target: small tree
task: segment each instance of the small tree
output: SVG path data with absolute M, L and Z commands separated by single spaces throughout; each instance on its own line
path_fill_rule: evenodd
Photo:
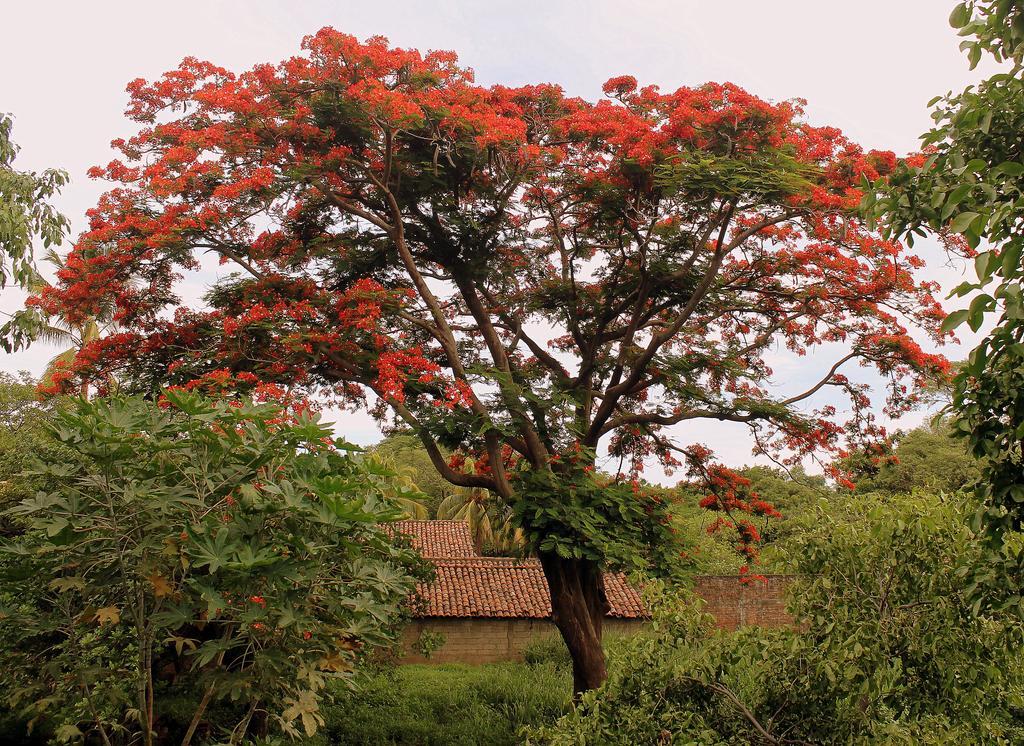
M 972 587 L 978 591 L 978 606 L 1019 606 L 1024 610 L 1024 555 L 1019 554 L 1013 534 L 1024 527 L 1024 452 L 1021 447 L 1024 423 L 1020 392 L 1024 382 L 1024 261 L 1024 95 L 1024 6 L 1008 0 L 968 0 L 955 5 L 949 21 L 964 39 L 961 44 L 973 69 L 985 54 L 1005 66 L 1002 71 L 959 93 L 933 99 L 935 127 L 922 138 L 925 154 L 897 169 L 888 180 L 879 180 L 864 202 L 866 212 L 881 221 L 888 236 L 937 234 L 950 245 L 965 244 L 973 250 L 977 281 L 964 282 L 953 291 L 957 297 L 971 297 L 969 307 L 951 312 L 944 325 L 949 330 L 965 323 L 977 333 L 989 317 L 996 323 L 956 375 L 952 408 L 958 418 L 953 433 L 965 439 L 972 455 L 980 460 L 981 478 L 977 484 L 981 506 L 974 525 L 988 534 L 991 550 L 977 565 Z
M 878 433 L 864 388 L 839 370 L 852 360 L 875 366 L 891 381 L 889 412 L 912 406 L 921 377 L 944 370 L 945 360 L 923 352 L 906 331 L 913 324 L 940 338 L 935 285 L 914 280 L 922 261 L 870 231 L 854 216 L 861 180 L 889 172 L 896 160 L 891 153 L 863 151 L 833 128 L 807 125 L 799 102 L 768 103 L 732 85 L 709 84 L 665 93 L 625 76 L 609 81 L 599 104 L 568 97 L 555 85 L 479 87 L 451 53 L 393 49 L 381 37 L 362 42 L 328 28 L 304 40 L 305 55 L 240 74 L 191 58 L 156 82 L 131 82 L 129 113 L 143 128 L 117 145 L 126 157 L 92 173 L 118 183 L 90 213 L 91 224 L 67 260 L 59 282 L 31 303 L 72 323 L 112 300 L 121 332 L 89 344 L 56 379 L 60 385 L 117 375 L 130 388 L 149 390 L 164 382 L 248 386 L 270 381 L 366 407 L 416 432 L 440 474 L 456 486 L 488 489 L 512 508 L 548 579 L 555 622 L 572 652 L 576 690 L 598 686 L 606 675 L 600 628 L 607 607 L 601 574 L 609 564 L 650 564 L 675 555 L 663 501 L 644 495 L 634 478 L 648 456 L 688 466 L 707 490 L 706 507 L 724 512 L 720 525 L 738 529 L 741 552 L 752 558 L 756 531 L 742 513 L 770 511 L 702 447 L 677 444 L 665 428 L 685 421 L 731 421 L 751 428 L 760 452 L 794 460 Z M 802 356 L 823 342 L 845 347 L 804 391 L 773 392 L 768 354 L 782 347 Z M 200 252 L 210 252 L 239 272 L 210 287 L 205 309 L 182 308 L 174 291 L 179 271 L 196 268 Z M 832 400 L 806 408 L 822 389 L 848 394 L 854 415 L 843 423 Z M 610 483 L 595 473 L 595 460 L 606 448 L 621 467 Z
M 287 733 L 313 733 L 320 722 L 318 699 L 328 678 L 349 677 L 366 651 L 391 641 L 404 599 L 413 589 L 411 550 L 397 548 L 379 523 L 399 515 L 381 496 L 381 479 L 371 477 L 315 417 L 301 412 L 292 419 L 279 405 L 207 401 L 192 393 L 168 390 L 162 406 L 140 399 L 79 401 L 56 418 L 55 433 L 71 457 L 40 464 L 37 472 L 49 486 L 11 511 L 31 526 L 18 540 L 2 546 L 16 561 L 4 564 L 2 638 L 12 643 L 0 653 L 5 670 L 20 684 L 12 696 L 30 716 L 55 718 L 58 736 L 66 741 L 85 732 L 107 744 L 129 742 L 140 731 L 145 744 L 152 744 L 161 722 L 160 693 L 169 681 L 197 695 L 180 743 L 189 744 L 212 701 L 227 700 L 241 703 L 238 723 L 223 723 L 231 743 L 241 742 L 254 717 L 275 723 Z
M 0 536 L 12 536 L 22 531 L 23 525 L 6 514 L 8 509 L 33 494 L 40 485 L 33 480 L 25 478 L 23 473 L 28 463 L 35 458 L 54 460 L 61 458 L 61 448 L 48 433 L 54 410 L 62 401 L 57 398 L 39 398 L 37 391 L 38 381 L 24 372 L 17 377 L 7 373 L 0 373 Z

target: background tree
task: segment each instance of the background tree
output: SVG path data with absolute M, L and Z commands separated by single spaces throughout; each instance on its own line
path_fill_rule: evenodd
M 368 469 L 375 471 L 382 470 L 390 475 L 388 497 L 403 513 L 407 519 L 422 520 L 429 518 L 430 512 L 423 499 L 423 495 L 414 480 L 416 472 L 412 467 L 397 460 L 392 454 L 377 452 L 366 455 L 364 462 Z
M 23 474 L 32 458 L 59 459 L 62 449 L 49 433 L 54 409 L 60 400 L 55 398 L 40 399 L 37 393 L 38 382 L 26 373 L 15 376 L 0 372 L 0 537 L 12 536 L 22 531 L 25 525 L 6 513 L 10 508 L 31 495 L 41 486 L 39 481 Z
M 454 486 L 440 475 L 431 462 L 430 456 L 424 448 L 422 442 L 412 431 L 400 430 L 389 434 L 382 440 L 368 449 L 370 455 L 380 456 L 387 464 L 401 465 L 402 471 L 424 496 L 422 501 L 430 516 L 435 515 L 442 500 L 453 492 Z
M 129 114 L 142 127 L 117 145 L 125 157 L 91 173 L 116 182 L 95 207 L 56 284 L 30 303 L 73 324 L 112 302 L 120 332 L 87 345 L 55 382 L 118 380 L 142 392 L 168 382 L 206 390 L 271 382 L 372 410 L 416 432 L 439 474 L 457 487 L 488 489 L 510 506 L 547 575 L 555 622 L 572 652 L 576 690 L 598 686 L 606 674 L 600 639 L 606 604 L 601 573 L 611 564 L 650 567 L 676 557 L 665 502 L 643 494 L 636 477 L 648 456 L 688 468 L 705 491 L 704 506 L 722 512 L 720 526 L 736 528 L 743 553 L 753 557 L 757 534 L 746 515 L 772 511 L 702 447 L 677 444 L 665 428 L 686 421 L 721 420 L 749 426 L 760 450 L 794 462 L 878 434 L 864 387 L 839 370 L 852 361 L 875 366 L 890 383 L 886 411 L 897 413 L 916 403 L 916 384 L 946 367 L 943 358 L 924 353 L 906 332 L 914 324 L 941 340 L 934 284 L 914 280 L 922 261 L 868 230 L 853 213 L 862 196 L 856 186 L 893 168 L 892 153 L 865 152 L 833 128 L 808 125 L 798 102 L 768 103 L 732 85 L 709 84 L 665 93 L 625 76 L 608 81 L 598 104 L 566 96 L 556 85 L 478 87 L 452 53 L 394 49 L 381 37 L 362 42 L 328 28 L 304 40 L 304 55 L 239 74 L 190 58 L 158 80 L 131 82 Z M 801 355 L 823 342 L 843 348 L 805 391 L 774 391 L 766 355 L 781 346 Z M 206 251 L 238 271 L 209 288 L 204 308 L 182 308 L 174 289 L 180 272 L 195 269 Z M 612 481 L 595 472 L 595 459 L 604 449 L 622 465 Z M 851 399 L 853 416 L 843 423 L 832 398 L 811 400 L 825 390 Z
M 863 453 L 850 454 L 844 465 L 849 472 L 857 490 L 862 492 L 879 491 L 890 493 L 909 493 L 915 490 L 937 493 L 950 493 L 963 490 L 973 485 L 979 476 L 979 469 L 976 461 L 953 432 L 954 423 L 944 418 L 911 430 L 894 434 L 892 450 L 882 455 Z
M 525 541 L 522 532 L 515 524 L 513 511 L 508 505 L 501 502 L 493 493 L 481 488 L 457 488 L 440 503 L 436 512 L 436 518 L 443 520 L 459 520 L 467 523 L 477 550 L 485 554 L 509 555 L 521 553 Z
M 1024 453 L 1021 448 L 1024 420 L 1020 391 L 1024 380 L 1024 300 L 1022 290 L 1024 243 L 1024 104 L 1024 7 L 1010 0 L 971 0 L 957 4 L 950 17 L 950 24 L 959 30 L 972 69 L 986 53 L 1005 65 L 1005 70 L 961 92 L 933 99 L 935 127 L 922 138 L 926 155 L 910 160 L 868 194 L 863 205 L 871 216 L 882 221 L 886 235 L 912 237 L 934 231 L 950 245 L 961 242 L 978 251 L 975 257 L 976 282 L 963 282 L 952 294 L 971 298 L 970 307 L 952 312 L 944 325 L 948 330 L 966 322 L 973 331 L 980 331 L 987 317 L 995 319 L 995 327 L 976 348 L 956 376 L 952 407 L 957 416 L 954 432 L 965 439 L 972 454 L 981 461 L 978 490 L 982 505 L 974 524 L 988 534 L 991 550 L 977 567 L 972 587 L 980 591 L 979 604 L 1017 606 L 1024 594 L 1024 556 L 1018 552 L 1016 534 L 1024 522 Z
M 813 529 L 819 520 L 821 509 L 840 516 L 846 511 L 844 493 L 830 484 L 822 474 L 809 475 L 801 465 L 786 469 L 758 465 L 738 468 L 734 470 L 738 479 L 747 480 L 746 489 L 777 509 L 750 520 L 759 535 L 760 554 L 757 562 L 762 572 L 785 572 L 792 557 L 794 541 L 802 534 Z M 701 484 L 683 480 L 673 489 L 662 488 L 662 495 L 672 503 L 673 525 L 692 547 L 686 551 L 695 571 L 704 574 L 733 574 L 741 570 L 746 559 L 735 551 L 735 540 L 733 535 L 716 530 L 716 514 L 700 507 L 700 501 L 704 495 Z

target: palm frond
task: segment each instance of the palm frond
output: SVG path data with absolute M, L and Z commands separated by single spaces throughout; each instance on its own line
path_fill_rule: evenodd
M 79 341 L 75 336 L 72 331 L 55 325 L 50 324 L 35 334 L 35 339 L 49 344 L 70 344 L 76 347 L 79 345 Z

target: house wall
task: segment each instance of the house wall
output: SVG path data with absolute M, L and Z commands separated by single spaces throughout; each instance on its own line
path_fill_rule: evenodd
M 554 624 L 547 619 L 499 618 L 421 618 L 411 622 L 403 632 L 402 646 L 403 652 L 402 663 L 450 663 L 455 662 L 475 664 L 522 659 L 525 649 L 531 642 L 557 633 Z M 767 582 L 755 581 L 742 585 L 735 576 L 701 576 L 696 581 L 695 592 L 704 599 L 706 612 L 712 615 L 719 627 L 730 630 L 745 625 L 780 627 L 792 623 L 785 609 L 785 590 L 791 579 L 785 576 L 768 576 Z M 632 634 L 643 629 L 647 621 L 638 619 L 606 619 L 603 630 L 607 634 Z M 444 644 L 426 659 L 415 650 L 417 640 L 424 631 L 444 635 Z
M 402 647 L 404 652 L 402 663 L 462 663 L 477 664 L 504 661 L 521 661 L 526 648 L 532 642 L 557 634 L 557 629 L 551 621 L 544 619 L 462 618 L 426 618 L 416 620 L 409 624 L 403 632 Z M 606 619 L 603 630 L 607 634 L 632 634 L 643 628 L 646 620 Z M 444 644 L 426 659 L 416 651 L 416 642 L 424 631 L 445 635 Z

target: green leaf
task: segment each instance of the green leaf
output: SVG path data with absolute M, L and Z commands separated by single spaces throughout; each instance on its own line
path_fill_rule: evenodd
M 79 576 L 69 576 L 52 580 L 48 586 L 60 593 L 66 592 L 72 590 L 83 590 L 86 586 L 84 579 Z
M 982 283 L 986 283 L 990 278 L 996 267 L 999 263 L 999 257 L 992 251 L 986 251 L 978 254 L 975 258 L 975 270 L 978 277 Z
M 1016 276 L 1020 267 L 1020 261 L 1024 242 L 1018 240 L 1007 245 L 1003 250 L 1001 256 L 1001 272 L 1004 278 L 1009 279 Z
M 971 18 L 971 13 L 966 3 L 960 3 L 954 8 L 949 17 L 949 24 L 956 29 L 960 29 L 969 23 Z
M 975 290 L 980 289 L 981 285 L 977 283 L 965 281 L 956 287 L 947 295 L 947 299 L 955 297 L 962 297 L 969 294 Z
M 989 294 L 982 294 L 974 298 L 970 306 L 968 314 L 968 324 L 973 331 L 977 332 L 980 328 L 984 321 L 984 315 L 995 303 L 994 299 Z
M 950 193 L 948 200 L 949 204 L 957 205 L 964 200 L 965 197 L 969 195 L 975 185 L 971 183 L 967 183 L 959 186 Z
M 60 743 L 67 743 L 84 737 L 84 733 L 74 724 L 67 723 L 58 727 L 55 732 L 55 738 Z
M 970 225 L 979 215 L 977 212 L 962 212 L 954 218 L 949 227 L 951 231 L 958 233 L 964 233 Z
M 63 516 L 58 516 L 45 524 L 46 533 L 48 537 L 55 537 L 69 525 L 69 522 Z
M 970 48 L 968 53 L 969 69 L 974 70 L 980 61 L 982 50 L 979 44 L 975 43 Z
M 943 321 L 941 325 L 941 330 L 946 332 L 951 331 L 967 320 L 969 313 L 968 309 L 962 309 L 950 313 Z
M 1007 161 L 1000 164 L 993 169 L 993 173 L 1001 173 L 1012 177 L 1016 177 L 1024 175 L 1024 164 L 1014 161 Z

